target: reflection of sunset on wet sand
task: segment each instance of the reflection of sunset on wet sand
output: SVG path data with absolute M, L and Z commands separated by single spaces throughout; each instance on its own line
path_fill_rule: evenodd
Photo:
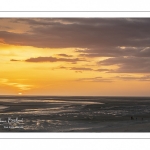
M 33 132 L 149 132 L 150 118 L 149 116 L 150 112 L 150 102 L 148 97 L 101 97 L 68 97 L 70 96 L 64 97 L 56 96 L 52 97 L 48 96 L 0 96 L 0 117 L 3 121 L 9 118 L 23 120 L 17 124 L 14 124 L 11 129 L 4 128 L 4 123 L 0 121 L 0 132 L 16 132 L 20 131 Z M 12 129 L 16 126 L 20 126 L 23 128 L 17 129 Z

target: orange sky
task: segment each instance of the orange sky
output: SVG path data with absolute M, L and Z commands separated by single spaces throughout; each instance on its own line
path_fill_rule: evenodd
M 150 19 L 146 20 L 128 19 L 86 19 L 82 18 L 78 19 L 23 19 L 16 18 L 12 19 L 0 19 L 0 81 L 0 95 L 16 95 L 21 92 L 24 95 L 75 95 L 110 96 L 150 96 L 150 63 L 149 59 L 150 55 L 149 42 L 147 38 L 150 31 L 149 27 Z

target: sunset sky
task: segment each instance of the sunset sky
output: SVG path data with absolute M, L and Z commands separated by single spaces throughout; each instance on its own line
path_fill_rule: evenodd
M 99 96 L 150 96 L 150 19 L 141 18 L 64 18 L 66 19 L 58 18 L 12 18 L 2 19 L 1 17 L 0 22 L 0 95 L 17 95 L 21 93 L 24 95 L 84 95 Z

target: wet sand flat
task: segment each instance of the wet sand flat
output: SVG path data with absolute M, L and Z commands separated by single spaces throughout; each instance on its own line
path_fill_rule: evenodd
M 68 97 L 36 96 L 0 96 L 0 117 L 2 121 L 8 121 L 8 118 L 17 119 L 23 119 L 23 122 L 6 122 L 7 123 L 0 122 L 0 132 L 149 132 L 150 118 L 150 97 L 84 97 Z M 130 120 L 132 116 L 133 120 Z

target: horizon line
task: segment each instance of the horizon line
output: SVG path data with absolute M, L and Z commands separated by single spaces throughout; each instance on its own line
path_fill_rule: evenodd
M 4 95 L 6 94 L 2 95 L 0 93 L 0 97 L 5 96 L 15 96 L 20 97 L 24 97 L 28 96 L 26 97 L 31 96 L 37 96 L 41 97 L 39 96 L 44 97 L 48 97 L 46 96 L 53 97 L 150 97 L 150 96 L 141 96 L 143 95 L 139 96 L 133 95 L 134 96 L 129 96 L 119 95 L 115 95 L 111 96 L 110 94 L 110 96 L 104 95 L 38 95 L 34 94 L 30 95 L 18 95 L 16 94 L 17 95 L 13 94 Z

